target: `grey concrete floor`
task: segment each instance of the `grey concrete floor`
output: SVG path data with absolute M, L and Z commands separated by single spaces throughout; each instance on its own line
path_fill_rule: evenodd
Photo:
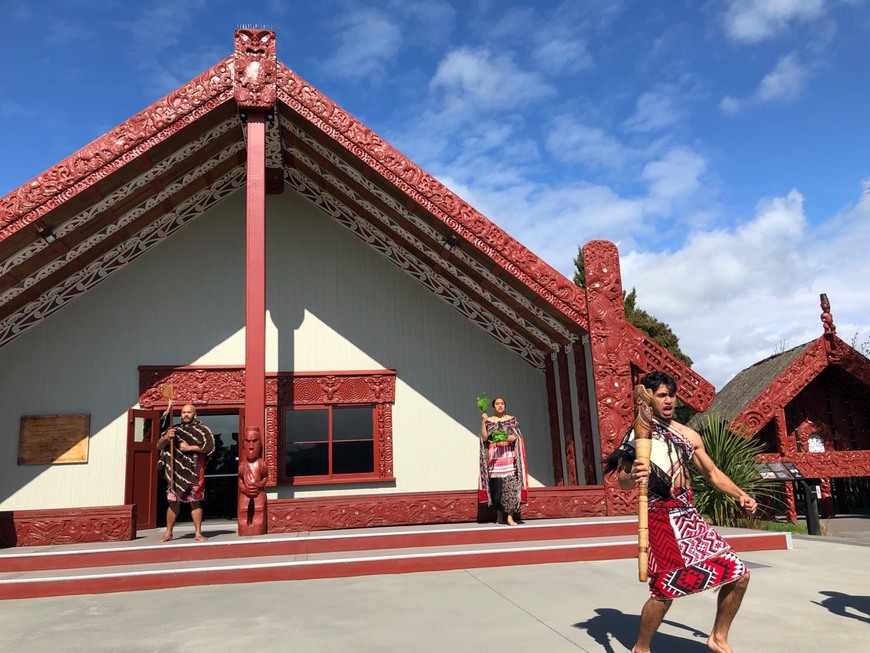
M 631 649 L 647 589 L 637 581 L 634 560 L 537 565 L 335 579 L 213 586 L 154 591 L 10 601 L 0 602 L 0 629 L 3 651 L 36 653 L 58 651 L 196 652 L 200 651 L 431 652 L 511 653 L 600 651 L 620 653 Z M 870 549 L 860 543 L 809 537 L 794 539 L 794 550 L 744 553 L 753 575 L 749 591 L 732 630 L 731 644 L 738 653 L 836 653 L 870 650 L 870 572 L 866 567 Z M 703 653 L 715 610 L 714 592 L 676 600 L 652 646 L 659 653 Z

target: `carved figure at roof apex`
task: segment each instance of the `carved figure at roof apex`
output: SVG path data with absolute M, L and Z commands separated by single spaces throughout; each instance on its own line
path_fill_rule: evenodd
M 826 294 L 822 293 L 820 296 L 820 304 L 822 311 L 820 318 L 823 324 L 824 333 L 827 335 L 834 335 L 836 332 L 836 327 L 833 323 L 833 318 L 830 309 L 830 303 Z
M 277 99 L 277 68 L 275 31 L 246 28 L 235 30 L 234 64 L 235 68 L 234 85 L 234 97 L 241 108 L 269 110 L 273 107 Z

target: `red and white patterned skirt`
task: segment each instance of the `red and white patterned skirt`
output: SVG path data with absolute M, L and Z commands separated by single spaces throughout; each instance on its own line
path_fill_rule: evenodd
M 677 598 L 720 586 L 734 581 L 749 573 L 745 565 L 726 542 L 701 516 L 692 504 L 692 494 L 690 489 L 680 488 L 676 496 L 668 499 L 651 499 L 649 505 L 649 554 L 648 571 L 650 592 L 653 599 L 662 600 Z

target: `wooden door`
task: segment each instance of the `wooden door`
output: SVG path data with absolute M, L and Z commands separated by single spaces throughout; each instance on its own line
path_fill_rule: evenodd
M 125 504 L 133 503 L 137 505 L 137 529 L 152 529 L 157 527 L 157 452 L 156 443 L 160 435 L 160 412 L 155 410 L 131 409 L 128 413 L 127 467 L 125 489 Z

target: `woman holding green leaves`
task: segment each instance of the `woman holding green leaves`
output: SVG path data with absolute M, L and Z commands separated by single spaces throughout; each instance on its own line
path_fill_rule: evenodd
M 506 413 L 506 401 L 498 396 L 492 403 L 495 414 L 491 416 L 487 415 L 485 406 L 481 407 L 479 501 L 495 507 L 498 512 L 497 521 L 513 526 L 517 524 L 515 518 L 519 513 L 521 503 L 527 501 L 528 481 L 523 440 L 517 418 Z

